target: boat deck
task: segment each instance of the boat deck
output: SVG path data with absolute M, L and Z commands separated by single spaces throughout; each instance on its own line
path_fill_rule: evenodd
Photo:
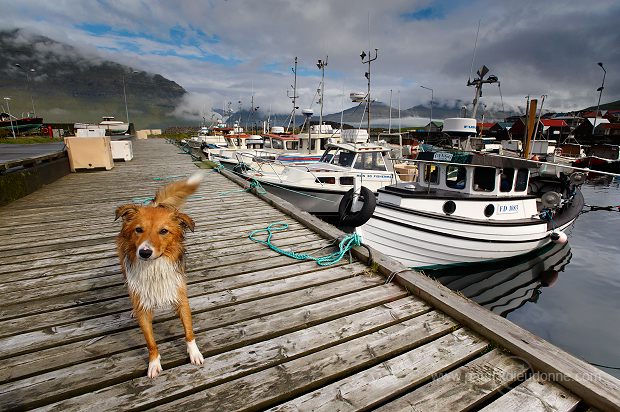
M 188 363 L 181 324 L 174 314 L 163 310 L 155 315 L 154 328 L 164 370 L 157 379 L 146 378 L 147 352 L 142 334 L 130 313 L 130 304 L 113 245 L 120 223 L 113 220 L 117 205 L 149 199 L 161 185 L 197 170 L 190 158 L 162 139 L 133 142 L 135 159 L 105 172 L 74 173 L 0 209 L 0 375 L 0 410 L 176 410 L 361 410 L 516 410 L 567 411 L 591 405 L 604 409 L 620 409 L 620 382 L 592 367 L 588 368 L 560 350 L 476 306 L 431 280 L 410 271 L 397 274 L 394 282 L 386 283 L 385 271 L 397 266 L 377 255 L 371 268 L 355 259 L 324 267 L 280 255 L 248 239 L 249 233 L 279 220 L 290 224 L 288 231 L 275 234 L 274 242 L 280 247 L 323 255 L 331 251 L 329 234 L 338 232 L 301 211 L 284 212 L 289 206 L 268 195 L 263 200 L 243 190 L 225 175 L 208 170 L 206 181 L 184 209 L 196 222 L 196 232 L 188 234 L 188 286 L 197 342 L 206 360 L 201 368 Z M 560 377 L 534 371 L 549 372 L 549 362 Z M 494 333 L 495 328 L 504 328 L 503 338 Z M 519 350 L 527 338 L 532 347 Z M 521 357 L 509 355 L 506 346 Z M 582 377 L 593 372 L 595 380 Z

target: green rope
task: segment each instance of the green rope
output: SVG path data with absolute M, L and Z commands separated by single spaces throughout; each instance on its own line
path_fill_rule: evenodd
M 258 181 L 253 179 L 248 187 L 243 189 L 236 190 L 232 190 L 219 193 L 218 196 L 226 196 L 233 193 L 248 192 L 255 188 L 257 193 L 263 195 L 267 193 L 266 191 Z
M 276 222 L 269 225 L 267 228 L 255 230 L 250 233 L 249 238 L 252 241 L 266 245 L 271 249 L 283 255 L 299 260 L 314 260 L 320 266 L 327 266 L 335 264 L 343 258 L 345 254 L 349 252 L 353 247 L 361 245 L 361 238 L 355 233 L 345 236 L 339 243 L 339 249 L 338 251 L 323 257 L 315 257 L 309 254 L 301 254 L 284 250 L 272 244 L 271 241 L 274 231 L 282 231 L 288 229 L 288 224 L 283 222 Z M 263 232 L 267 233 L 267 240 L 256 239 L 255 235 Z

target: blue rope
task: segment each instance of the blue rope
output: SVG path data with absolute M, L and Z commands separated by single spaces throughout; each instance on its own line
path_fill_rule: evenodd
M 327 266 L 335 264 L 343 258 L 345 254 L 349 252 L 353 247 L 361 245 L 361 238 L 355 233 L 345 236 L 340 242 L 338 251 L 323 257 L 315 257 L 309 254 L 302 254 L 284 250 L 274 245 L 271 241 L 274 231 L 282 231 L 288 229 L 288 224 L 283 222 L 276 222 L 269 225 L 267 228 L 255 230 L 250 233 L 249 238 L 252 241 L 266 245 L 272 250 L 283 255 L 299 260 L 314 260 L 320 266 Z M 267 233 L 267 239 L 265 240 L 258 239 L 254 236 L 263 232 Z

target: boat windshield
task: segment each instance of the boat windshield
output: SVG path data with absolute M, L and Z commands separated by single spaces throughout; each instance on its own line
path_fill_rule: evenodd
M 381 152 L 362 152 L 357 155 L 354 166 L 355 169 L 366 170 L 375 170 L 386 171 L 386 165 L 383 157 Z
M 319 161 L 325 163 L 333 164 L 345 167 L 352 167 L 355 157 L 355 153 L 346 150 L 334 149 L 328 149 L 323 155 Z

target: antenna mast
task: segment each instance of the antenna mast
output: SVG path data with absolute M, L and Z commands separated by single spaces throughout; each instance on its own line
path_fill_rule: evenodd
M 292 120 L 293 126 L 292 132 L 295 133 L 296 123 L 296 110 L 299 108 L 296 104 L 296 100 L 299 96 L 296 93 L 297 66 L 298 59 L 299 58 L 295 57 L 294 62 L 294 68 L 291 69 L 294 75 L 294 84 L 291 86 L 293 90 L 293 96 L 288 95 L 288 89 L 287 92 L 287 96 L 292 99 L 293 108 L 292 115 L 286 130 L 287 132 Z

